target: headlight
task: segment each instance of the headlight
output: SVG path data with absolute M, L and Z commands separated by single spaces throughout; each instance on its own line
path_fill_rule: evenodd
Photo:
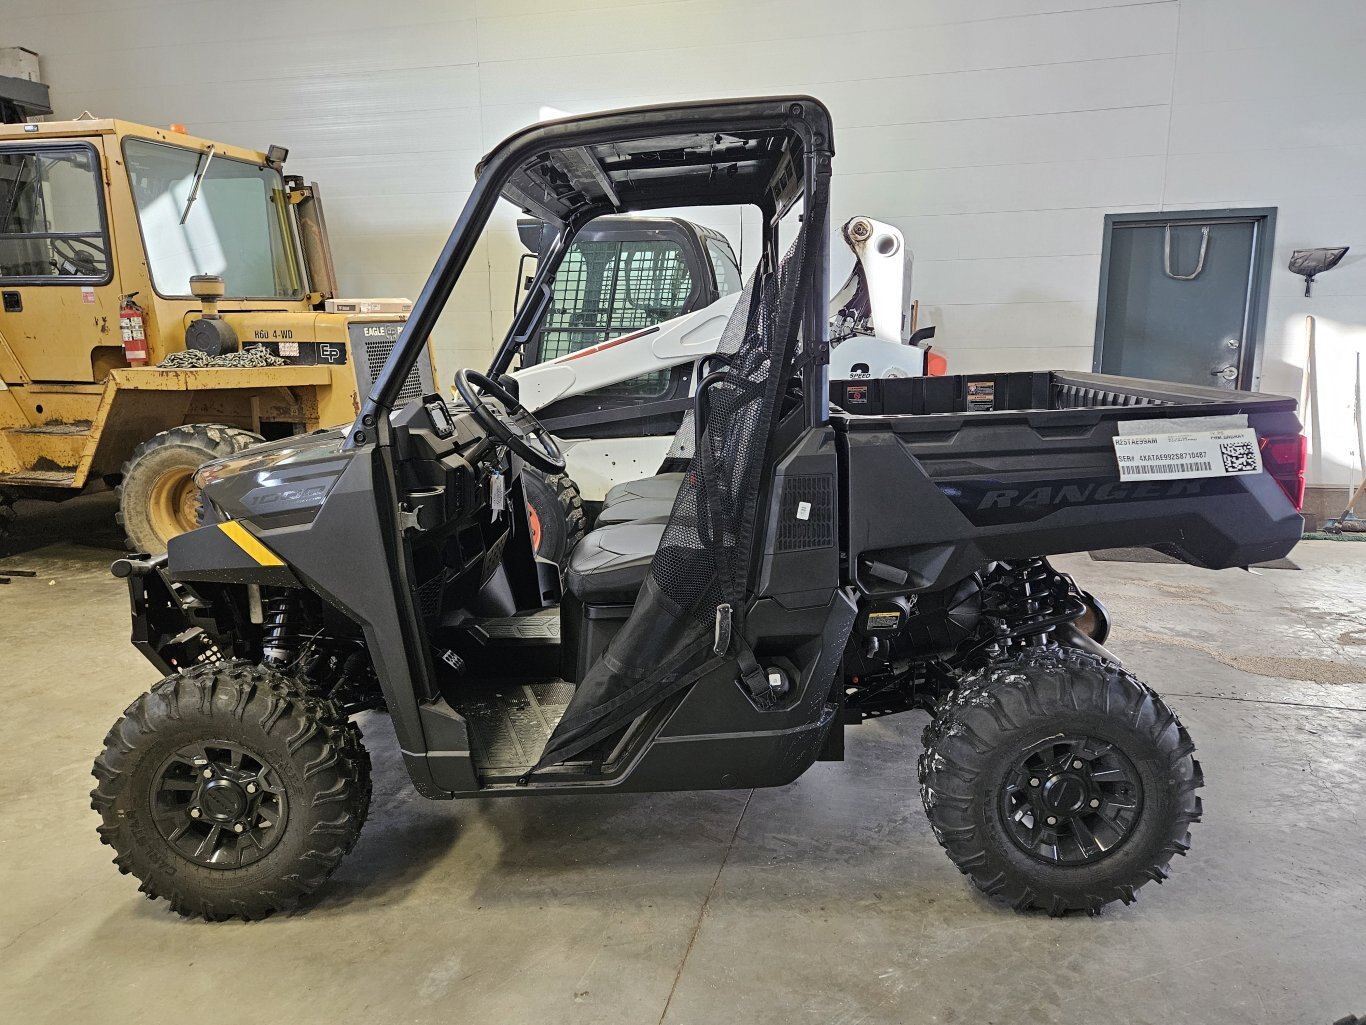
M 270 451 L 262 452 L 248 451 L 205 464 L 196 471 L 193 478 L 195 486 L 201 489 L 214 482 L 245 472 L 253 472 L 268 469 L 298 454 L 299 450 L 292 447 L 285 447 Z

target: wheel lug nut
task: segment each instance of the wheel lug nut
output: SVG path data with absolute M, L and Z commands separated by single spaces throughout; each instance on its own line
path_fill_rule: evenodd
M 199 818 L 201 814 L 200 810 L 197 808 L 191 808 L 189 811 L 190 816 L 193 818 Z
M 1032 787 L 1038 787 L 1040 784 L 1040 780 L 1037 778 L 1031 778 L 1028 784 Z
M 1083 764 L 1081 760 L 1075 760 L 1073 763 L 1073 768 L 1078 770 L 1083 768 Z
M 253 783 L 248 783 L 245 789 L 248 794 L 256 794 L 258 787 Z
M 1048 816 L 1046 821 L 1049 826 L 1056 825 L 1058 821 L 1056 817 L 1052 816 Z
M 1101 803 L 1099 799 L 1092 799 L 1090 802 L 1090 808 L 1098 808 Z
M 233 829 L 235 833 L 241 833 L 244 831 L 245 827 L 241 822 L 234 824 Z
M 202 774 L 204 778 L 212 778 L 213 774 L 213 770 L 207 767 L 203 770 Z

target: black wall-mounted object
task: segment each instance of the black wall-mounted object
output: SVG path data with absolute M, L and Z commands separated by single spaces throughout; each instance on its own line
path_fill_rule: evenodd
M 1318 274 L 1331 269 L 1338 265 L 1348 251 L 1350 247 L 1322 247 L 1309 249 L 1297 249 L 1292 252 L 1288 267 L 1290 271 L 1305 278 L 1305 297 L 1310 297 L 1314 280 Z

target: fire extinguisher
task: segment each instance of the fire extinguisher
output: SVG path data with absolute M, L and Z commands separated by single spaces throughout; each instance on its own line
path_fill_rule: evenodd
M 144 311 L 135 301 L 135 296 L 139 293 L 135 292 L 120 297 L 120 331 L 126 359 L 133 366 L 145 366 L 148 358 Z

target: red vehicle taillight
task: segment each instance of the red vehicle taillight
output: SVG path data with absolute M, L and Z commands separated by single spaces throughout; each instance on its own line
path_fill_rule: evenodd
M 1301 435 L 1261 438 L 1260 447 L 1264 467 L 1278 483 L 1297 511 L 1302 509 L 1305 487 L 1305 471 L 1307 460 L 1307 438 Z

